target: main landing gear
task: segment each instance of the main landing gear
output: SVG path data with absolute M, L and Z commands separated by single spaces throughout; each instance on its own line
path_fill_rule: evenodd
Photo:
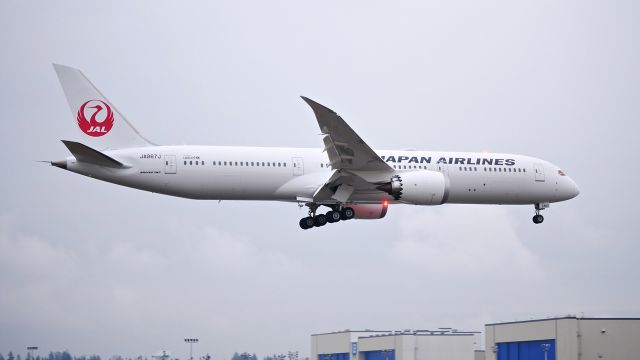
M 535 214 L 532 219 L 534 223 L 535 224 L 539 224 L 543 222 L 544 221 L 544 217 L 540 214 L 540 211 L 545 209 L 549 207 L 549 203 L 536 203 L 535 205 L 534 203 L 535 209 Z
M 324 214 L 315 214 L 319 206 L 318 204 L 306 204 L 309 208 L 309 216 L 300 219 L 299 224 L 302 229 L 309 229 L 313 227 L 320 227 L 325 225 L 328 223 L 334 223 L 340 221 L 349 220 L 355 217 L 355 211 L 350 207 L 344 207 L 334 206 L 331 210 Z

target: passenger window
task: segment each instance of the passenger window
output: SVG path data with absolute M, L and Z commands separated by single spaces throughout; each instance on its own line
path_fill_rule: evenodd
M 477 171 L 477 167 L 474 167 L 474 171 Z
M 262 166 L 265 166 L 265 162 L 262 162 Z
M 323 162 L 322 164 L 321 162 L 321 168 L 325 167 L 324 166 Z
M 283 163 L 283 167 L 286 167 L 286 163 L 287 162 Z
M 193 165 L 193 162 L 191 161 L 189 161 L 189 165 Z
M 278 167 L 281 167 L 281 163 L 279 161 L 278 163 Z

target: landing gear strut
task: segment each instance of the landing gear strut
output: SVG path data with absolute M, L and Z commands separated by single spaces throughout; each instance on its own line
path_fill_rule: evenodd
M 543 222 L 544 221 L 544 217 L 540 214 L 540 211 L 545 209 L 549 207 L 549 203 L 536 203 L 535 205 L 534 203 L 535 209 L 535 214 L 532 219 L 534 223 L 535 224 L 539 224 Z
M 334 223 L 354 218 L 355 213 L 352 207 L 343 207 L 339 205 L 330 206 L 332 209 L 325 214 L 315 214 L 320 205 L 315 203 L 307 203 L 306 206 L 309 207 L 309 216 L 302 218 L 299 222 L 300 227 L 305 230 L 314 227 L 320 227 L 325 225 L 328 223 Z

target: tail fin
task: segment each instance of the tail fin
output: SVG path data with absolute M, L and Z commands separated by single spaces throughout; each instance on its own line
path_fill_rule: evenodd
M 94 148 L 102 150 L 149 146 L 153 145 L 138 132 L 97 88 L 77 69 L 63 65 L 53 64 L 73 115 L 77 120 L 77 125 L 82 135 L 83 142 L 89 144 Z

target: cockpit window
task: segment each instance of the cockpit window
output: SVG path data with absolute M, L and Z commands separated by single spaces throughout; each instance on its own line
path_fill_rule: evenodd
M 565 176 L 565 174 L 562 170 L 558 170 L 558 174 L 561 176 Z

